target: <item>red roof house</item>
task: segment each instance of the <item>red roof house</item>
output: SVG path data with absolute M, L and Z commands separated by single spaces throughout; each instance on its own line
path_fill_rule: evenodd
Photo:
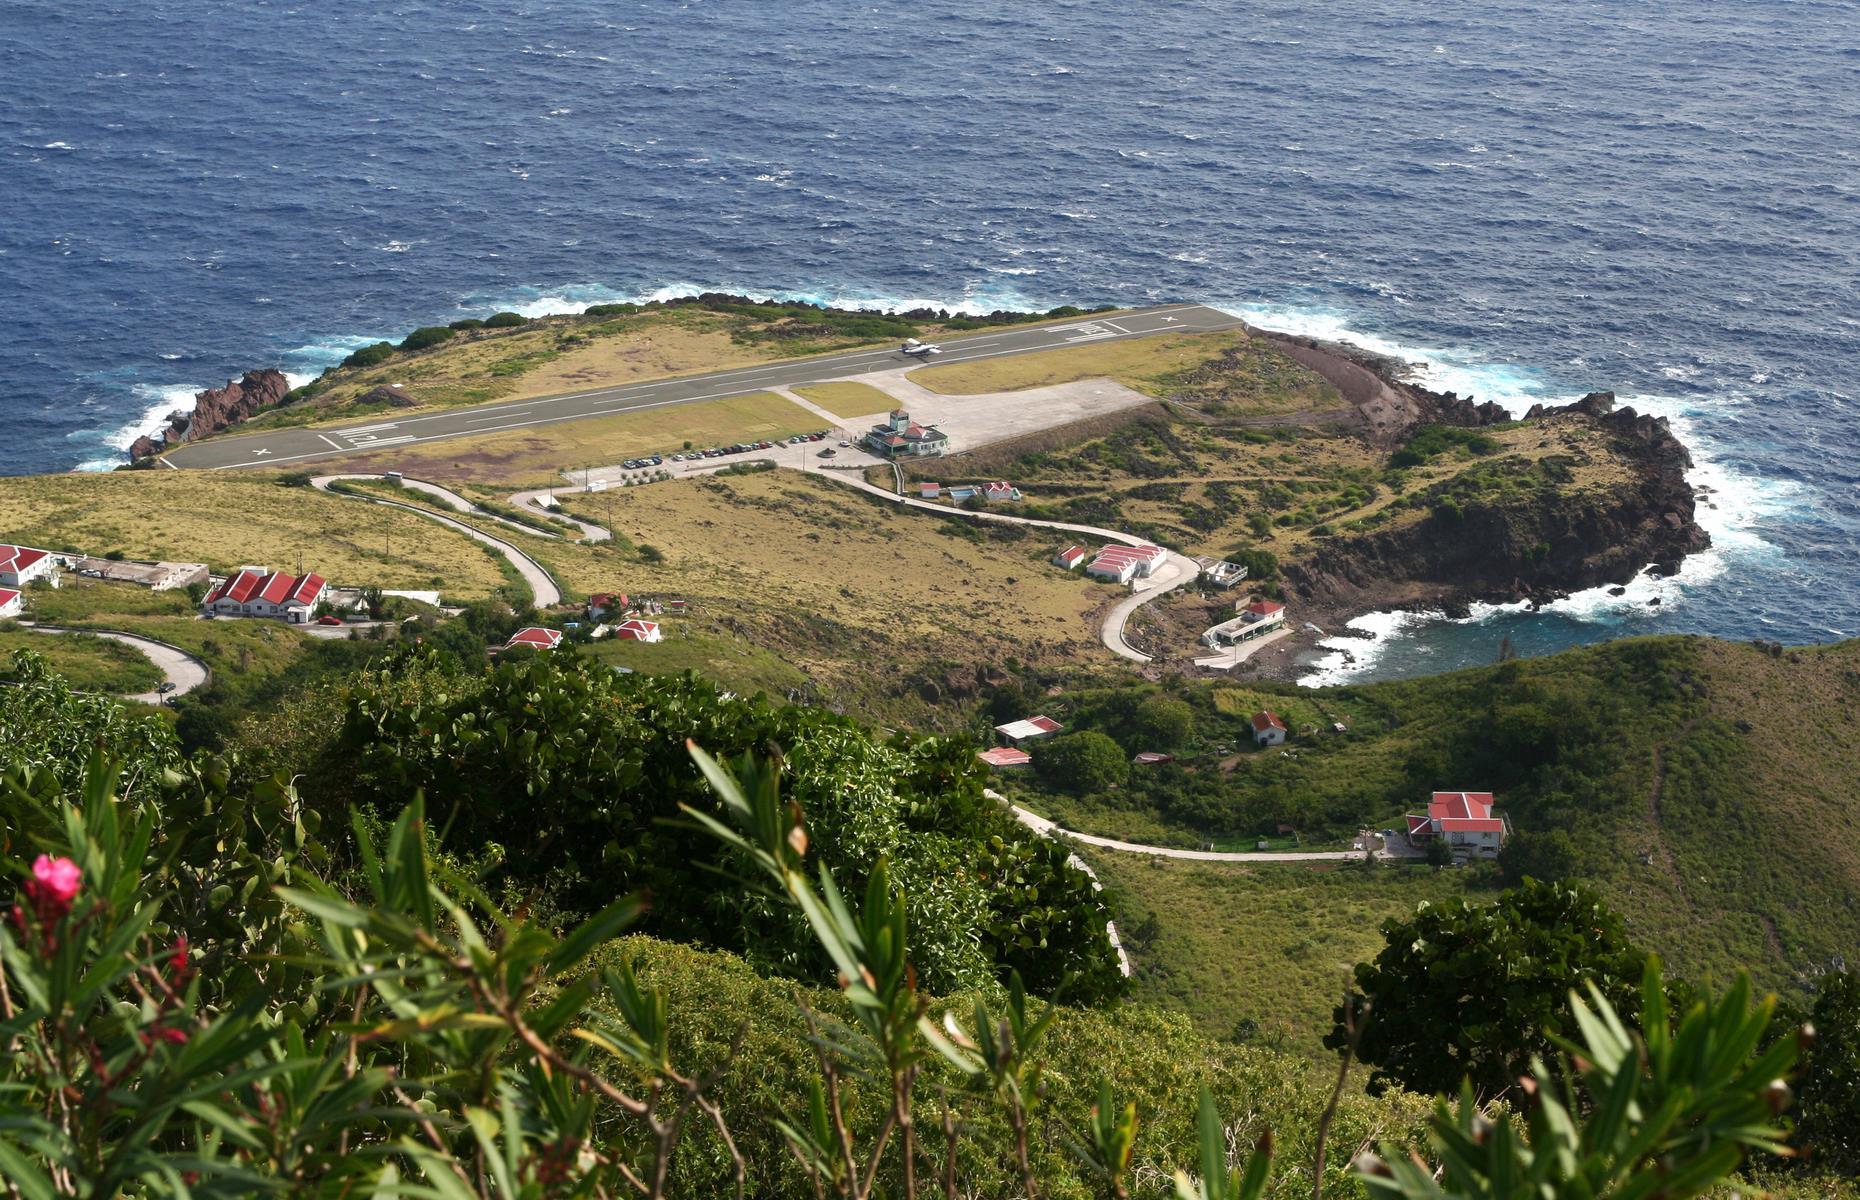
M 23 607 L 22 593 L 14 589 L 0 588 L 0 618 L 9 618 L 19 615 Z
M 932 482 L 919 482 L 920 498 L 926 500 L 935 500 L 941 497 L 942 488 L 940 483 Z
M 1439 838 L 1466 854 L 1489 857 L 1497 854 L 1509 832 L 1508 820 L 1493 812 L 1494 795 L 1486 792 L 1441 791 L 1432 793 L 1426 814 L 1409 814 L 1405 817 L 1409 841 L 1419 843 Z
M 245 567 L 210 590 L 201 603 L 203 610 L 215 615 L 275 617 L 294 623 L 306 623 L 317 604 L 322 601 L 328 586 L 324 578 L 314 573 L 295 576 L 258 567 Z
M 1073 545 L 1058 553 L 1053 560 L 1054 564 L 1064 569 L 1071 570 L 1078 568 L 1087 558 L 1087 552 L 1081 547 Z
M 1051 736 L 1062 731 L 1065 726 L 1051 718 L 1042 715 L 995 726 L 996 732 L 1005 740 L 1014 745 Z
M 1260 746 L 1282 744 L 1285 740 L 1288 730 L 1283 720 L 1276 714 L 1268 710 L 1264 710 L 1253 715 L 1251 723 L 1255 743 Z
M 1133 762 L 1138 765 L 1154 766 L 1167 764 L 1173 761 L 1173 756 L 1169 754 L 1160 752 L 1147 751 L 1138 753 L 1133 757 Z
M 636 619 L 627 619 L 614 627 L 613 634 L 616 638 L 635 640 L 646 642 L 658 642 L 662 640 L 662 633 L 659 625 L 655 622 Z
M 1012 768 L 1025 767 L 1031 763 L 1031 756 L 1025 751 L 1010 747 L 999 747 L 979 752 L 978 758 L 993 768 Z
M 56 584 L 55 562 L 45 550 L 0 543 L 0 586 L 18 590 L 36 578 L 45 578 Z
M 505 645 L 504 649 L 523 646 L 540 651 L 555 649 L 563 639 L 562 631 L 543 627 L 526 627 L 513 634 Z

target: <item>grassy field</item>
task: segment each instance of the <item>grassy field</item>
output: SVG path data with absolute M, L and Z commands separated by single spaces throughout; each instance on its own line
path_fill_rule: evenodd
M 1010 529 L 979 530 L 970 524 L 899 511 L 825 480 L 787 470 L 739 476 L 685 479 L 600 494 L 602 515 L 611 503 L 612 526 L 641 553 L 540 541 L 526 547 L 579 595 L 605 591 L 687 598 L 693 605 L 685 627 L 726 658 L 734 646 L 756 646 L 787 663 L 826 697 L 911 706 L 916 695 L 974 691 L 977 666 L 1006 658 L 1053 663 L 1102 662 L 1105 657 L 1089 619 L 1098 591 L 1045 565 L 1051 542 Z M 961 720 L 958 713 L 925 710 L 916 714 L 932 722 Z M 640 557 L 648 545 L 664 556 L 656 564 Z
M 1387 867 L 1367 871 L 1353 864 L 1246 866 L 1190 862 L 1085 849 L 1080 850 L 1103 881 L 1134 969 L 1134 997 L 1186 1010 L 1207 1035 L 1238 1040 L 1250 1036 L 1314 1058 L 1325 1054 L 1320 1044 L 1355 963 L 1373 956 L 1382 948 L 1381 922 L 1410 915 L 1417 904 L 1462 893 L 1468 873 Z
M 761 691 L 778 698 L 807 686 L 808 677 L 773 650 L 749 638 L 692 631 L 691 621 L 655 617 L 661 623 L 664 641 L 654 644 L 608 638 L 590 644 L 585 651 L 600 661 L 650 675 L 694 670 L 748 696 Z
M 868 384 L 846 381 L 800 386 L 793 390 L 816 405 L 842 418 L 849 419 L 887 412 L 896 407 L 899 401 L 885 392 Z
M 497 567 L 477 543 L 408 512 L 357 503 L 309 489 L 278 487 L 274 477 L 237 472 L 158 471 L 0 477 L 0 538 L 55 549 L 79 549 L 97 556 L 116 549 L 132 558 L 203 561 L 220 574 L 249 563 L 293 570 L 299 561 L 338 583 L 414 589 L 437 588 L 452 598 L 484 598 L 503 580 Z
M 342 459 L 343 470 L 382 471 L 400 470 L 410 476 L 448 484 L 478 483 L 508 488 L 545 486 L 563 481 L 562 471 L 613 464 L 655 452 L 667 456 L 690 445 L 700 448 L 742 440 L 775 440 L 821 428 L 822 419 L 773 392 L 757 392 L 714 400 L 668 406 L 565 423 L 401 447 Z
M 161 681 L 163 675 L 146 656 L 128 645 L 84 634 L 51 634 L 34 632 L 0 621 L 0 681 L 11 678 L 13 654 L 22 649 L 40 655 L 77 690 L 135 695 L 153 690 Z

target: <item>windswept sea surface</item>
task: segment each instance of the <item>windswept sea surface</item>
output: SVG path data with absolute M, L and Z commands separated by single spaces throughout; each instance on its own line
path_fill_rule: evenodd
M 166 411 L 246 368 L 273 364 L 307 377 L 362 343 L 505 306 L 535 314 L 710 288 L 841 303 L 978 309 L 1197 299 L 1271 327 L 1343 337 L 1427 363 L 1432 383 L 1518 408 L 1605 388 L 1672 421 L 1697 456 L 1715 546 L 1674 579 L 1577 597 L 1538 614 L 1495 609 L 1470 622 L 1372 616 L 1381 637 L 1314 666 L 1313 681 L 1412 674 L 1491 659 L 1501 638 L 1536 653 L 1626 633 L 1676 631 L 1814 642 L 1860 632 L 1860 4 L 1845 2 L 1597 2 L 1024 4 L 521 0 L 517 3 L 145 0 L 131 4 L 0 1 L 0 473 L 105 468 Z

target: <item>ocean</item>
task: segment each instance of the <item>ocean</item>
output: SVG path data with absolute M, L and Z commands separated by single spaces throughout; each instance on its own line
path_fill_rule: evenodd
M 1342 337 L 1425 364 L 1426 381 L 1516 408 L 1609 388 L 1634 407 L 1668 416 L 1695 453 L 1714 545 L 1676 578 L 1461 622 L 1381 614 L 1362 623 L 1384 635 L 1313 664 L 1311 682 L 1381 678 L 1492 660 L 1502 639 L 1531 654 L 1623 634 L 1679 631 L 1813 643 L 1860 632 L 1860 3 L 1732 1 L 1707 5 L 1474 0 L 1463 5 L 1181 2 L 1135 9 L 1080 1 L 998 6 L 723 0 L 324 3 L 0 0 L 0 413 L 11 436 L 0 473 L 107 468 L 168 410 L 247 368 L 274 364 L 306 378 L 360 345 L 422 325 L 509 307 L 532 314 L 709 289 L 855 304 L 983 309 L 1190 300 L 1223 306 L 1263 326 Z

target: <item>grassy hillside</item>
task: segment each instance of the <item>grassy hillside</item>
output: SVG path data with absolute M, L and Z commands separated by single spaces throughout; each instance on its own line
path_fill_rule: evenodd
M 1429 678 L 1315 691 L 1265 683 L 1246 688 L 1182 683 L 1168 689 L 1191 704 L 1196 729 L 1171 766 L 1135 773 L 1126 788 L 1094 796 L 1047 793 L 1034 778 L 1005 783 L 1016 797 L 1084 831 L 1190 845 L 1211 841 L 1230 846 L 1291 823 L 1310 845 L 1345 839 L 1359 826 L 1396 826 L 1436 788 L 1493 790 L 1515 829 L 1507 872 L 1591 879 L 1628 918 L 1633 935 L 1689 977 L 1723 980 L 1746 966 L 1766 985 L 1788 990 L 1860 942 L 1860 641 L 1781 652 L 1698 638 L 1637 639 Z M 1210 879 L 1184 868 L 1188 883 L 1163 893 L 1141 869 L 1120 861 L 1107 865 L 1141 912 L 1153 910 L 1173 938 L 1224 938 L 1239 961 L 1256 961 L 1253 926 L 1211 921 Z M 1151 747 L 1137 716 L 1138 694 L 1126 687 L 1047 698 L 1045 709 L 1076 728 L 1102 728 L 1132 752 Z M 1309 707 L 1321 718 L 1280 750 L 1253 751 L 1243 739 L 1243 712 L 1256 703 Z M 1291 921 L 1302 911 L 1337 913 L 1336 892 L 1321 901 L 1247 899 L 1239 904 Z M 1220 992 L 1196 986 L 1184 999 L 1192 1011 L 1223 1012 Z M 1366 903 L 1354 922 L 1366 929 L 1388 912 Z M 1310 1014 L 1327 1002 L 1328 988 L 1293 1007 Z M 1348 732 L 1336 735 L 1325 718 L 1343 721 Z
M 280 487 L 276 476 L 241 472 L 153 471 L 0 477 L 0 538 L 55 549 L 73 549 L 96 555 L 118 550 L 130 558 L 203 561 L 220 574 L 250 563 L 291 570 L 299 563 L 342 585 L 437 590 L 461 600 L 487 597 L 505 581 L 497 562 L 477 543 L 413 514 L 381 506 L 366 506 L 305 487 Z
M 50 634 L 34 632 L 0 620 L 0 682 L 13 679 L 13 654 L 22 650 L 38 654 L 76 690 L 134 695 L 153 690 L 162 680 L 161 672 L 139 651 L 122 643 L 83 634 Z

